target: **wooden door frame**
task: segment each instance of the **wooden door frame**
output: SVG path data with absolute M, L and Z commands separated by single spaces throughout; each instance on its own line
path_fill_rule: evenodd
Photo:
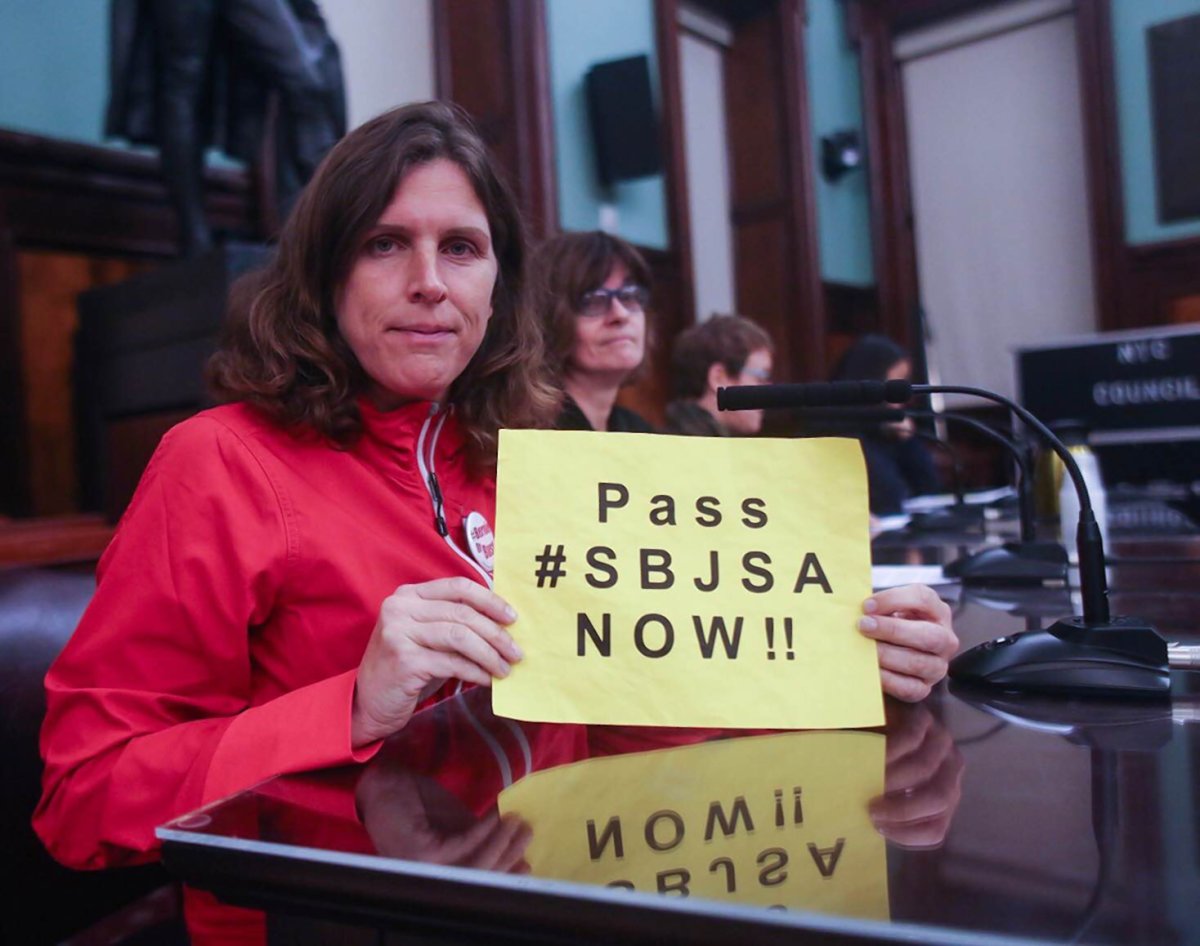
M 727 103 L 727 134 L 731 183 L 731 219 L 739 312 L 762 323 L 776 342 L 776 373 L 783 379 L 816 380 L 825 377 L 827 336 L 826 293 L 821 279 L 815 189 L 816 162 L 809 101 L 805 47 L 807 0 L 695 0 L 696 5 L 724 18 L 733 29 L 733 42 L 727 53 L 726 101 L 733 104 L 738 83 L 748 78 L 764 88 L 763 110 L 751 118 Z M 774 260 L 759 259 L 741 244 L 756 227 L 774 226 L 781 250 Z M 774 176 L 767 190 L 745 184 L 743 167 L 757 155 L 767 155 L 765 164 Z M 760 293 L 746 290 L 766 280 L 773 292 L 768 306 Z M 730 76 L 732 71 L 749 69 L 749 75 Z M 744 57 L 748 50 L 762 55 Z

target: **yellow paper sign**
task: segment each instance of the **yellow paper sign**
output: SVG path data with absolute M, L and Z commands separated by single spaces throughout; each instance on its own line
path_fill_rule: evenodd
M 505 790 L 497 799 L 501 813 L 515 812 L 530 825 L 533 834 L 525 854 L 533 875 L 588 883 L 881 920 L 889 919 L 885 841 L 871 826 L 867 802 L 883 792 L 885 738 L 879 733 L 811 732 L 740 738 L 687 747 L 590 760 L 536 773 Z
M 866 476 L 860 447 L 852 440 L 745 440 L 583 432 L 504 430 L 500 436 L 495 587 L 519 612 L 511 631 L 527 655 L 510 676 L 493 684 L 493 706 L 497 715 L 539 721 L 649 725 L 775 728 L 831 728 L 881 725 L 883 709 L 875 645 L 855 628 L 862 602 L 871 593 Z

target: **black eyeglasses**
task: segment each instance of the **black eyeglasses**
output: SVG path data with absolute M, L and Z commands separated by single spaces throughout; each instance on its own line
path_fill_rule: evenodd
M 646 287 L 635 284 L 627 284 L 614 289 L 601 288 L 588 292 L 583 295 L 577 308 L 577 315 L 592 317 L 602 316 L 608 313 L 613 299 L 618 300 L 628 312 L 642 312 L 649 301 L 650 293 Z

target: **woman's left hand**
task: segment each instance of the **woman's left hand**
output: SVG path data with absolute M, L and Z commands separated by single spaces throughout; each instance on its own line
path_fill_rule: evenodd
M 949 659 L 956 653 L 959 643 L 951 625 L 951 610 L 932 589 L 924 585 L 909 585 L 879 591 L 866 600 L 863 605 L 864 617 L 859 620 L 859 630 L 866 636 L 876 640 L 884 692 L 898 699 L 913 702 L 926 698 L 933 686 L 946 675 Z

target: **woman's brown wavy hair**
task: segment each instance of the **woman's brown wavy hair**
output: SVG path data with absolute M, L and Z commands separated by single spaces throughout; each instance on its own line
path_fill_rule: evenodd
M 498 267 L 491 319 L 480 347 L 447 394 L 465 431 L 469 460 L 477 470 L 493 467 L 500 427 L 546 427 L 552 422 L 558 398 L 549 381 L 540 324 L 523 300 L 524 233 L 516 203 L 466 114 L 454 105 L 433 102 L 396 108 L 358 127 L 334 147 L 316 171 L 282 230 L 277 250 L 265 268 L 244 278 L 234 289 L 222 347 L 208 363 L 209 386 L 220 400 L 249 402 L 288 430 L 312 429 L 344 448 L 361 435 L 363 423 L 356 399 L 367 390 L 369 379 L 337 328 L 335 301 L 368 232 L 377 222 L 411 169 L 439 158 L 455 162 L 469 178 L 487 216 Z
M 621 238 L 599 231 L 563 233 L 547 240 L 536 249 L 530 266 L 533 303 L 545 333 L 548 364 L 559 387 L 568 371 L 575 344 L 575 324 L 584 294 L 601 287 L 618 262 L 622 264 L 633 283 L 652 289 L 651 270 L 638 249 Z M 652 308 L 646 308 L 645 352 L 641 365 L 632 371 L 626 383 L 634 382 L 643 371 L 654 340 Z

